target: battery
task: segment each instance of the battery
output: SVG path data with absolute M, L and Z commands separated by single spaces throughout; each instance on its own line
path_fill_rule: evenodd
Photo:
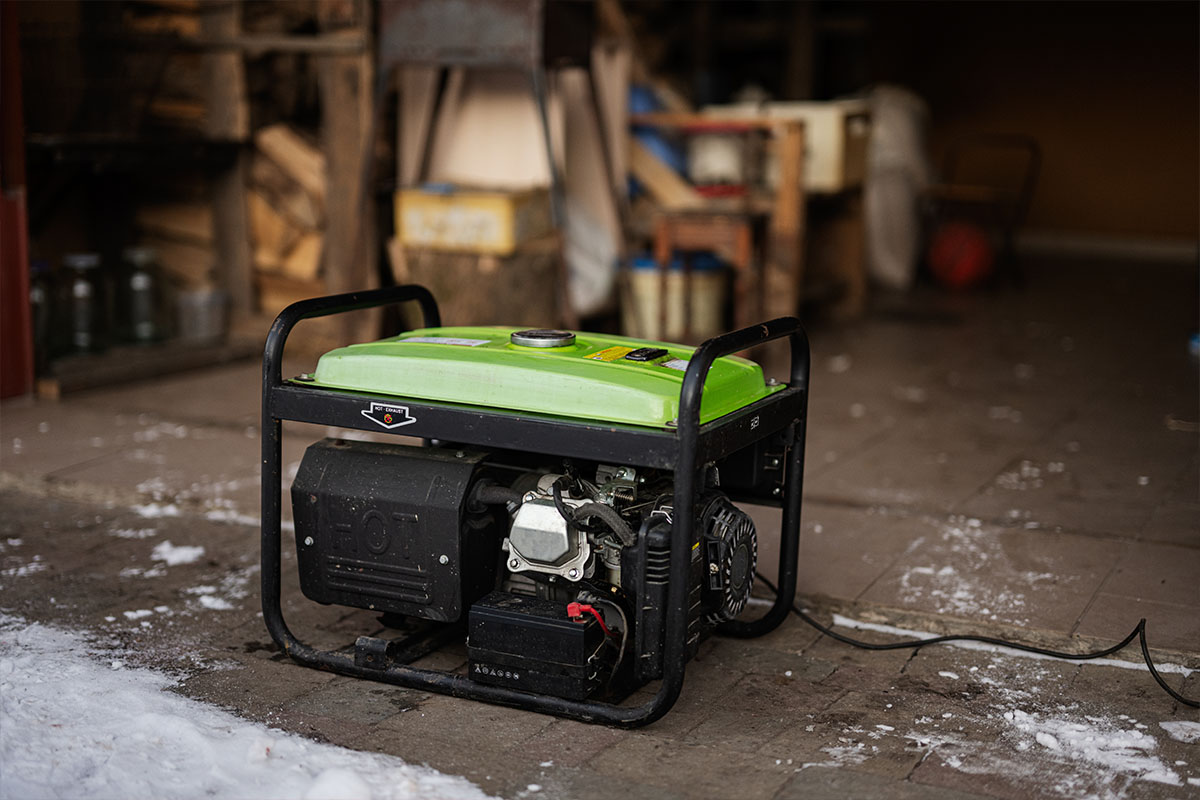
M 605 634 L 597 620 L 588 614 L 578 621 L 568 617 L 566 603 L 495 591 L 471 605 L 469 613 L 468 653 L 470 678 L 478 682 L 584 701 L 611 672 L 613 648 L 605 646 Z

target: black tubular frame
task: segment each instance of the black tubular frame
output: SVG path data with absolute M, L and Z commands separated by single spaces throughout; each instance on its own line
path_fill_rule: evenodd
M 772 631 L 787 617 L 796 588 L 810 349 L 799 320 L 787 316 L 710 339 L 694 351 L 683 380 L 677 428 L 663 430 L 566 419 L 558 417 L 314 387 L 282 379 L 282 356 L 288 335 L 301 320 L 411 301 L 420 303 L 426 328 L 441 325 L 436 301 L 424 287 L 409 285 L 309 299 L 289 305 L 276 318 L 266 340 L 263 364 L 262 425 L 262 606 L 265 623 L 274 641 L 298 663 L 347 675 L 579 720 L 630 728 L 650 724 L 668 712 L 680 693 L 685 672 L 689 556 L 694 522 L 692 513 L 676 513 L 672 531 L 662 680 L 656 695 L 642 706 L 627 706 L 567 699 L 474 682 L 464 675 L 394 663 L 380 669 L 357 665 L 353 652 L 317 650 L 298 639 L 284 622 L 281 605 L 282 422 L 286 420 L 381 432 L 359 413 L 367 403 L 384 399 L 404 403 L 416 421 L 400 429 L 403 435 L 614 463 L 674 470 L 675 508 L 694 507 L 703 466 L 766 437 L 783 432 L 788 447 L 782 501 L 783 511 L 777 596 L 770 610 L 758 620 L 726 622 L 720 632 L 737 637 L 756 637 Z M 790 379 L 784 388 L 748 406 L 701 425 L 698 416 L 706 376 L 715 359 L 786 336 L 791 344 Z

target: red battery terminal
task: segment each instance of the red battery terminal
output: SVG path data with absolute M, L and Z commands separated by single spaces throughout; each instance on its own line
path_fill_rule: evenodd
M 584 614 L 589 613 L 596 619 L 605 635 L 609 636 L 613 635 L 605 623 L 602 616 L 597 609 L 588 604 L 582 604 L 578 602 L 572 602 L 567 605 L 567 611 L 568 617 L 574 621 L 584 621 Z

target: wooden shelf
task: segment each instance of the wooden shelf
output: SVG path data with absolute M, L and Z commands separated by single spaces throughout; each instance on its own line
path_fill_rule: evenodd
M 140 346 L 119 346 L 99 354 L 66 356 L 52 362 L 49 375 L 37 379 L 37 394 L 41 399 L 57 400 L 64 394 L 139 380 L 159 377 L 167 374 L 224 364 L 262 355 L 262 340 L 246 338 L 236 338 L 224 343 L 192 344 L 173 342 Z

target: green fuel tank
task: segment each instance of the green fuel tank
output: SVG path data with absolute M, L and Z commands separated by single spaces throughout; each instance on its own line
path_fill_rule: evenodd
M 681 385 L 694 347 L 611 335 L 502 327 L 441 327 L 415 330 L 391 338 L 339 348 L 320 357 L 311 385 L 368 392 L 393 397 L 438 401 L 585 420 L 660 428 L 668 427 L 677 420 Z M 701 403 L 701 423 L 709 422 L 761 399 L 784 387 L 765 383 L 760 365 L 741 357 L 717 358 L 708 375 Z

